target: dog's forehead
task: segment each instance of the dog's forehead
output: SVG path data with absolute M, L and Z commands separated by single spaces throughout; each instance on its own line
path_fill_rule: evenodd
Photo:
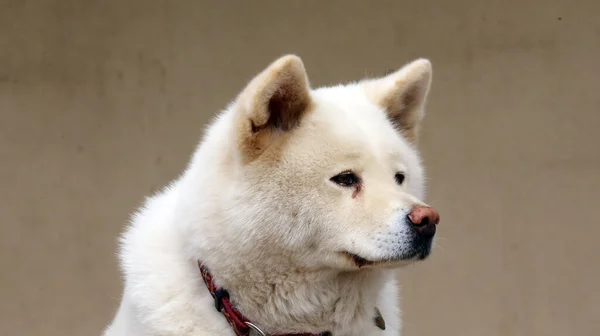
M 323 133 L 330 141 L 340 143 L 342 142 L 357 150 L 390 155 L 395 155 L 405 147 L 402 138 L 395 130 L 382 108 L 369 100 L 361 86 L 357 84 L 322 88 L 312 91 L 315 102 L 315 112 L 314 117 L 322 129 Z

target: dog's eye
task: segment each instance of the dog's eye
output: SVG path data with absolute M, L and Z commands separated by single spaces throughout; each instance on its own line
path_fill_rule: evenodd
M 405 175 L 402 173 L 396 173 L 395 176 L 396 183 L 399 185 L 402 185 L 405 179 Z
M 347 187 L 349 186 L 353 186 L 361 182 L 358 176 L 352 172 L 343 172 L 331 178 L 330 180 L 338 185 Z

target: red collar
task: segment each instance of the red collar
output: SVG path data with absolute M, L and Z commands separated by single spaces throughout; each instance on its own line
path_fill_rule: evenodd
M 214 283 L 212 275 L 206 267 L 199 261 L 198 262 L 200 272 L 208 290 L 214 298 L 217 311 L 221 312 L 232 327 L 237 336 L 248 336 L 252 329 L 262 336 L 267 336 L 266 334 L 242 315 L 233 305 L 230 300 L 229 294 L 227 290 L 220 288 Z M 317 336 L 332 335 L 328 331 L 320 334 L 311 334 L 307 333 L 301 334 L 277 335 L 271 335 L 274 336 Z

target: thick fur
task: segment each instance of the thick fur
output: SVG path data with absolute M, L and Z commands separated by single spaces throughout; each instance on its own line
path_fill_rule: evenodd
M 233 332 L 223 316 L 215 310 L 213 300 L 201 279 L 196 262 L 200 260 L 210 269 L 219 285 L 229 290 L 234 304 L 248 318 L 268 333 L 331 332 L 334 336 L 399 335 L 400 321 L 394 268 L 425 258 L 431 246 L 418 246 L 406 218 L 412 206 L 423 205 L 424 175 L 416 148 L 419 128 L 431 79 L 431 63 L 426 60 L 417 60 L 382 78 L 364 80 L 346 85 L 311 89 L 302 61 L 291 54 L 277 60 L 254 78 L 227 109 L 211 124 L 184 173 L 160 192 L 147 200 L 133 217 L 121 240 L 120 259 L 125 282 L 121 305 L 114 320 L 105 332 L 105 336 L 234 336 Z M 361 182 L 353 186 L 341 186 L 330 179 L 345 171 L 353 171 Z M 386 330 L 380 330 L 372 323 L 376 306 L 386 320 Z M 375 263 L 369 266 L 357 263 L 352 254 Z M 406 178 L 402 184 L 396 183 L 395 176 L 400 171 Z

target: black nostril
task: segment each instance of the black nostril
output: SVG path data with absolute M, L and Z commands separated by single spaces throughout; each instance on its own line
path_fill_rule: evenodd
M 424 237 L 432 237 L 435 235 L 436 231 L 436 225 L 427 223 L 429 222 L 424 220 L 422 224 L 414 227 L 415 231 L 419 234 Z
M 429 223 L 429 219 L 428 217 L 424 217 L 419 225 L 427 226 Z

